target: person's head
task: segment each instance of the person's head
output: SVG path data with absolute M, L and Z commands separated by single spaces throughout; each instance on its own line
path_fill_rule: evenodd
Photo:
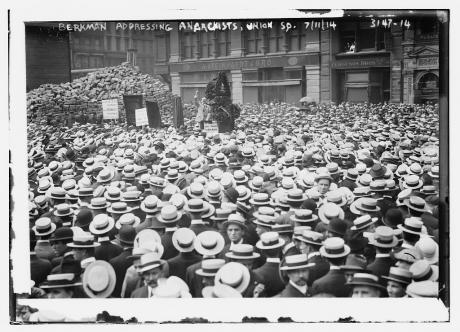
M 395 281 L 389 280 L 388 280 L 386 289 L 389 297 L 391 298 L 395 298 L 404 297 L 405 295 L 405 293 L 406 285 Z
M 238 242 L 243 238 L 244 234 L 244 230 L 242 226 L 235 224 L 237 223 L 232 223 L 227 226 L 226 231 L 229 238 L 233 243 L 237 243 Z
M 256 232 L 259 237 L 264 233 L 271 231 L 271 230 L 268 226 L 266 227 L 259 224 L 256 224 Z
M 94 248 L 81 248 L 77 247 L 79 248 L 73 248 L 72 250 L 74 258 L 77 261 L 81 261 L 85 259 L 90 257 L 94 257 L 95 253 L 95 252 Z
M 380 290 L 377 288 L 369 286 L 363 285 L 357 285 L 353 287 L 352 296 L 352 298 L 367 298 L 380 297 Z
M 317 185 L 318 192 L 323 195 L 327 193 L 329 191 L 331 183 L 331 180 L 329 179 L 323 178 L 318 180 Z
M 147 285 L 153 288 L 157 286 L 158 284 L 158 279 L 161 277 L 162 273 L 162 269 L 161 265 L 148 270 L 142 272 L 141 275 L 146 284 Z
M 202 279 L 202 283 L 203 287 L 210 286 L 214 286 L 214 278 L 215 280 L 214 276 L 203 276 Z
M 60 288 L 52 288 L 47 291 L 47 298 L 50 299 L 54 299 L 71 298 L 73 297 L 74 291 L 72 287 L 64 287 Z
M 67 247 L 67 243 L 70 242 L 65 240 L 61 240 L 59 241 L 53 241 L 52 243 L 52 247 L 56 256 L 58 257 L 63 255 L 65 253 L 71 249 Z
M 289 271 L 287 273 L 289 280 L 297 285 L 301 286 L 305 286 L 307 283 L 309 276 L 309 269 L 307 268 L 303 268 L 305 269 L 301 269 Z

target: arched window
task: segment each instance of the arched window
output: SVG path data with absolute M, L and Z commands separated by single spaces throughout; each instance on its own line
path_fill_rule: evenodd
M 418 89 L 422 90 L 423 89 L 438 89 L 439 87 L 439 79 L 437 75 L 433 73 L 425 73 L 419 80 L 418 85 Z

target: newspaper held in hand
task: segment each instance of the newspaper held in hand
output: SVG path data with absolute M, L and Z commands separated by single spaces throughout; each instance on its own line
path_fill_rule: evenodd
M 142 108 L 140 109 L 136 109 L 135 112 L 136 126 L 142 126 L 150 124 L 148 122 L 147 112 L 146 108 Z
M 119 119 L 118 100 L 116 99 L 109 99 L 107 100 L 102 100 L 103 120 L 108 120 Z

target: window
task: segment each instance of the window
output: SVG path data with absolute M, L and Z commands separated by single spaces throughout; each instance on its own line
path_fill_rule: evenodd
M 288 50 L 291 51 L 301 51 L 305 48 L 306 40 L 306 36 L 305 25 L 300 22 L 296 25 L 296 29 L 291 30 L 287 32 L 286 36 L 288 39 Z
M 230 33 L 227 29 L 227 31 L 217 31 L 217 44 L 218 44 L 217 48 L 217 52 L 218 56 L 222 57 L 223 56 L 229 56 L 231 51 L 230 50 L 231 46 Z
M 284 78 L 284 74 L 282 66 L 277 68 L 272 68 L 260 69 L 259 72 L 259 80 L 265 81 L 268 80 L 283 80 Z
M 116 50 L 119 51 L 121 50 L 121 39 L 120 37 L 116 37 Z
M 185 32 L 181 35 L 182 37 L 182 57 L 185 59 L 191 59 L 196 58 L 197 42 L 197 34 L 192 32 Z
M 367 49 L 371 49 L 375 48 L 376 42 L 376 30 L 378 29 L 360 29 L 358 32 L 358 39 L 359 49 L 362 50 Z
M 167 59 L 167 50 L 166 39 L 164 35 L 158 35 L 155 40 L 156 42 L 156 49 L 155 47 L 156 52 L 156 56 L 155 56 L 157 61 L 166 61 Z M 150 43 L 150 41 L 148 41 L 147 46 L 147 48 Z
M 245 81 L 257 81 L 258 79 L 258 72 L 256 71 L 246 71 L 248 72 L 243 72 L 242 76 L 242 80 Z
M 262 31 L 256 30 L 252 30 L 250 31 L 246 31 L 245 36 L 245 43 L 246 53 L 249 54 L 253 54 L 262 53 L 263 39 L 263 35 Z
M 355 52 L 356 40 L 355 30 L 351 30 L 349 31 L 342 31 L 341 34 L 341 41 L 342 51 L 345 52 Z
M 213 32 L 202 32 L 199 37 L 200 37 L 199 41 L 200 49 L 200 57 L 203 58 L 207 58 L 212 57 L 214 52 L 213 51 Z
M 418 89 L 438 89 L 439 87 L 439 80 L 438 76 L 432 73 L 427 73 L 420 78 L 418 85 Z
M 281 28 L 279 24 L 274 24 L 272 29 L 267 30 L 268 50 L 269 53 L 274 53 L 282 51 L 283 47 L 283 37 L 281 32 Z

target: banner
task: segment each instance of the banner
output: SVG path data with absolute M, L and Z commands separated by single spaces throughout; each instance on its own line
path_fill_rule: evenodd
M 148 120 L 147 112 L 146 108 L 135 109 L 135 116 L 136 126 L 141 126 L 150 124 L 148 122 Z
M 102 100 L 103 120 L 119 119 L 118 100 L 116 99 L 110 99 L 106 100 Z
M 204 125 L 204 130 L 207 134 L 211 135 L 214 135 L 219 133 L 218 128 L 217 122 L 215 121 L 211 122 L 205 122 Z

